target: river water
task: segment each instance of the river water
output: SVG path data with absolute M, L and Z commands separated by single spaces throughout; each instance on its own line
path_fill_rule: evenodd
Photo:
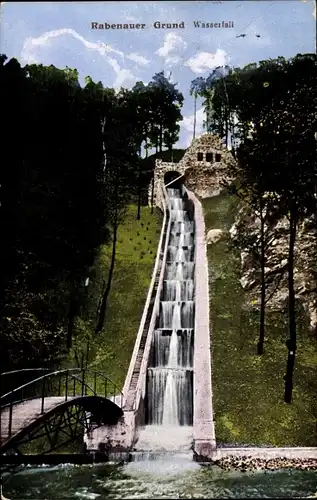
M 199 465 L 191 460 L 189 456 L 180 455 L 172 460 L 150 460 L 130 462 L 124 465 L 114 464 L 109 464 L 81 466 L 65 465 L 52 468 L 44 467 L 35 469 L 27 468 L 4 481 L 4 496 L 12 500 L 72 500 L 80 499 L 92 500 L 119 499 L 208 498 L 307 498 L 317 492 L 317 471 L 288 470 L 243 472 L 237 471 L 226 471 L 214 466 Z

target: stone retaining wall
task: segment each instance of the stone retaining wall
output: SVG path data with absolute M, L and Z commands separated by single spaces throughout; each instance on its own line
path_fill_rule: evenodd
M 208 267 L 207 252 L 205 233 L 205 226 L 202 206 L 194 194 L 183 187 L 183 192 L 194 205 L 195 235 L 195 316 L 194 339 L 194 355 L 193 418 L 193 428 L 194 454 L 201 459 L 211 459 L 215 452 L 216 446 L 215 430 L 214 426 L 212 400 L 211 364 L 210 343 L 209 300 Z
M 317 459 L 317 447 L 294 447 L 268 448 L 247 447 L 243 448 L 217 448 L 216 452 L 211 459 L 218 460 L 229 457 L 233 457 L 240 458 L 244 456 L 249 457 L 263 459 L 283 458 L 294 459 Z

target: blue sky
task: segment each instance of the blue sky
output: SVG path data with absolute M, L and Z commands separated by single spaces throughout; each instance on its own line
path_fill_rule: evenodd
M 155 73 L 164 70 L 178 86 L 184 95 L 183 119 L 178 147 L 187 147 L 191 141 L 193 124 L 193 100 L 189 94 L 190 81 L 199 76 L 206 77 L 214 67 L 224 64 L 243 66 L 249 63 L 280 56 L 288 58 L 300 53 L 314 52 L 316 44 L 316 13 L 314 0 L 243 0 L 218 2 L 205 1 L 111 2 L 4 2 L 1 6 L 0 52 L 18 59 L 22 65 L 30 63 L 52 64 L 59 68 L 70 67 L 79 70 L 81 84 L 87 74 L 97 81 L 101 80 L 105 86 L 131 88 L 138 79 L 147 84 Z M 91 30 L 91 22 L 106 23 L 143 23 L 147 26 L 142 30 Z M 234 28 L 194 28 L 193 21 L 206 22 L 234 21 Z M 156 29 L 152 26 L 155 21 L 175 23 L 184 22 L 185 29 Z M 206 116 L 199 101 L 197 117 L 198 134 L 202 131 L 202 123 Z M 242 38 L 235 38 L 242 33 L 247 35 Z

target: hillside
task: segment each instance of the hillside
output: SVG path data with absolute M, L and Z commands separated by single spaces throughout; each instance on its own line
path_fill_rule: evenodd
M 111 254 L 111 245 L 103 245 L 90 274 L 91 276 L 86 305 L 80 318 L 77 319 L 77 336 L 74 340 L 70 356 L 66 364 L 70 363 L 75 366 L 86 361 L 88 345 L 88 366 L 105 373 L 117 384 L 122 387 L 125 379 L 147 295 L 148 288 L 151 280 L 162 223 L 162 214 L 157 208 L 152 215 L 149 207 L 141 207 L 141 220 L 136 220 L 137 206 L 130 205 L 124 222 L 119 229 L 115 266 L 104 328 L 98 336 L 93 332 L 96 324 L 96 311 L 103 287 L 103 282 L 107 280 Z
M 242 276 L 240 254 L 233 245 L 229 233 L 235 221 L 238 211 L 237 200 L 222 192 L 219 196 L 203 200 L 207 231 L 216 228 L 223 230 L 226 234 L 219 242 L 208 246 L 210 305 L 210 316 L 212 337 L 213 381 L 213 400 L 217 442 L 236 445 L 294 446 L 317 446 L 316 427 L 317 408 L 316 403 L 316 358 L 317 354 L 316 341 L 310 332 L 308 314 L 302 307 L 298 307 L 297 316 L 298 340 L 292 405 L 287 405 L 283 400 L 287 352 L 285 343 L 288 333 L 288 322 L 287 309 L 267 310 L 265 347 L 263 356 L 257 355 L 257 346 L 259 322 L 259 311 L 250 309 L 250 297 L 248 291 L 243 289 L 240 280 Z

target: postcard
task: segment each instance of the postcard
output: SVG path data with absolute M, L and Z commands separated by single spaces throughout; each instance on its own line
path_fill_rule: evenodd
M 3 161 L 0 180 L 1 240 L 0 333 L 0 448 L 1 500 L 15 499 L 196 498 L 263 496 L 316 497 L 317 443 L 317 261 L 317 157 L 317 110 L 316 2 L 312 0 L 258 0 L 182 1 L 0 2 L 0 70 Z

